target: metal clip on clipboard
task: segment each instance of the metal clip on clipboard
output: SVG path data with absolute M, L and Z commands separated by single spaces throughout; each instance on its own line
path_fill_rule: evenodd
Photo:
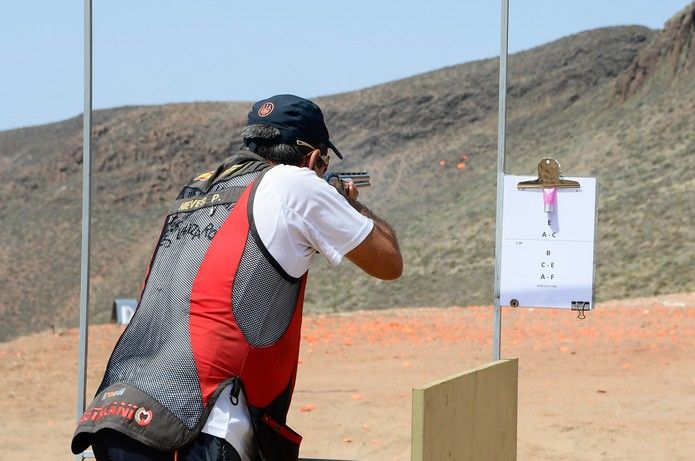
M 572 180 L 566 180 L 560 178 L 561 169 L 559 163 L 553 158 L 546 157 L 541 160 L 538 165 L 538 179 L 534 180 L 518 182 L 517 186 L 519 190 L 528 189 L 543 189 L 544 193 L 544 212 L 549 213 L 554 211 L 557 205 L 557 199 L 556 192 L 558 188 L 581 188 L 579 182 Z

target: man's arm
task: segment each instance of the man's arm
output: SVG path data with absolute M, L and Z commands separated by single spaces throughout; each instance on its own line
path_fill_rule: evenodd
M 347 200 L 357 211 L 373 220 L 374 226 L 372 230 L 364 240 L 346 255 L 348 259 L 371 276 L 384 280 L 395 280 L 401 276 L 403 269 L 403 262 L 395 232 L 389 224 L 377 216 L 365 206 L 356 200 L 356 191 L 349 190 L 355 187 L 351 185 L 346 190 Z

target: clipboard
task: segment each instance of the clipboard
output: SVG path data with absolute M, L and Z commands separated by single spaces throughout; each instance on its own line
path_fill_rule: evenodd
M 500 302 L 501 306 L 522 307 L 556 308 L 580 311 L 580 315 L 594 307 L 594 291 L 596 224 L 597 182 L 595 178 L 561 178 L 559 163 L 553 158 L 543 158 L 538 165 L 539 177 L 504 175 L 504 199 L 502 215 L 502 243 L 500 273 Z M 545 197 L 549 189 L 553 190 L 555 201 L 550 209 Z

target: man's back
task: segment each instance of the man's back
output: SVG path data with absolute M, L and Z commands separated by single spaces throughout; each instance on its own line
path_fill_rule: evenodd
M 307 270 L 318 251 L 334 266 L 345 256 L 370 275 L 387 280 L 399 277 L 403 266 L 395 234 L 389 225 L 357 201 L 357 190 L 349 185 L 342 195 L 321 179 L 330 162 L 329 148 L 342 157 L 329 138 L 320 109 L 313 102 L 290 95 L 279 95 L 256 103 L 249 114 L 249 123 L 242 133 L 246 149 L 234 155 L 214 170 L 200 175 L 184 187 L 169 213 L 149 269 L 138 309 L 114 350 L 98 393 L 81 419 L 73 441 L 73 452 L 79 453 L 91 442 L 98 461 L 143 455 L 142 459 L 169 459 L 176 449 L 181 458 L 227 460 L 225 453 L 235 452 L 242 459 L 297 460 L 301 437 L 285 425 L 297 369 L 302 311 Z M 159 454 L 151 458 L 152 447 Z

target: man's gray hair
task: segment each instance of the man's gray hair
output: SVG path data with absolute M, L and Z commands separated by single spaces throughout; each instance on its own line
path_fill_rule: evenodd
M 272 126 L 259 124 L 253 124 L 245 127 L 242 131 L 242 139 L 245 146 L 251 145 L 257 154 L 266 159 L 279 164 L 299 165 L 302 159 L 307 153 L 302 151 L 299 147 L 288 144 L 282 139 L 281 132 L 276 128 Z

